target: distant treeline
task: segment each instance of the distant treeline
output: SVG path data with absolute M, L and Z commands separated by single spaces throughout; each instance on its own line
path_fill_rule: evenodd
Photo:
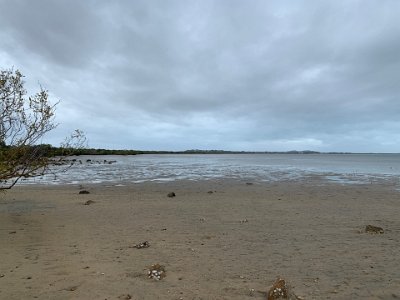
M 214 150 L 201 150 L 197 149 L 181 151 L 154 151 L 132 150 L 121 150 L 99 149 L 90 148 L 88 149 L 67 149 L 51 147 L 54 155 L 65 155 L 66 151 L 70 155 L 77 155 L 75 156 L 84 155 L 127 155 L 150 154 L 319 154 L 320 152 L 306 150 L 304 151 L 296 151 L 296 150 L 284 152 L 274 152 L 266 151 L 262 152 L 258 151 L 236 151 Z
M 159 151 L 127 150 L 121 150 L 99 149 L 90 148 L 86 149 L 67 149 L 51 147 L 55 155 L 64 155 L 67 151 L 69 155 L 127 155 L 150 154 L 320 154 L 320 152 L 307 150 L 301 151 L 294 150 L 290 151 L 283 152 L 273 151 L 236 151 L 214 150 L 202 150 L 196 149 L 181 151 Z
M 143 153 L 141 151 L 133 150 L 121 150 L 99 149 L 90 148 L 80 149 L 67 149 L 63 148 L 51 147 L 51 151 L 52 155 L 57 156 L 72 155 L 70 156 L 91 155 L 135 155 Z
M 299 151 L 295 150 L 282 152 L 283 151 L 236 151 L 214 150 L 204 150 L 196 149 L 181 151 L 154 151 L 132 150 L 122 150 L 100 149 L 91 148 L 77 149 L 64 148 L 58 147 L 54 147 L 48 144 L 43 144 L 41 145 L 33 146 L 32 149 L 40 148 L 46 156 L 62 156 L 99 155 L 127 155 L 150 154 L 351 154 L 348 152 L 320 152 L 308 150 Z M 9 147 L 4 145 L 0 145 L 0 149 L 3 151 L 8 151 Z

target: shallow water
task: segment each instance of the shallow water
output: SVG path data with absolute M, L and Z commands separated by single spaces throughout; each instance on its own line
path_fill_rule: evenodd
M 65 172 L 59 172 L 55 169 L 57 175 L 48 175 L 21 181 L 21 184 L 68 184 L 101 183 L 124 184 L 151 181 L 163 182 L 183 179 L 188 180 L 208 180 L 218 178 L 223 178 L 264 181 L 300 180 L 312 176 L 319 176 L 327 180 L 347 184 L 361 184 L 382 181 L 399 182 L 400 174 L 400 154 L 394 154 L 289 154 L 231 154 L 215 155 L 209 154 L 205 155 L 187 154 L 183 155 L 169 154 L 161 155 L 109 156 L 83 156 L 75 157 L 76 163 Z M 108 161 L 117 161 L 109 165 Z M 86 161 L 91 158 L 91 162 Z

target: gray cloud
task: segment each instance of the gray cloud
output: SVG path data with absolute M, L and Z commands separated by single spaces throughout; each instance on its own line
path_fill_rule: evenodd
M 400 72 L 400 22 L 397 15 L 400 5 L 398 1 L 270 1 L 121 1 L 20 1 L 0 1 L 0 63 L 3 68 L 15 67 L 27 74 L 27 85 L 36 89 L 38 81 L 51 91 L 54 98 L 62 100 L 58 110 L 59 127 L 49 138 L 53 142 L 77 125 L 87 132 L 91 146 L 114 148 L 168 149 L 209 148 L 247 150 L 275 150 L 310 149 L 326 151 L 371 151 L 400 152 L 399 122 L 400 108 L 398 79 Z

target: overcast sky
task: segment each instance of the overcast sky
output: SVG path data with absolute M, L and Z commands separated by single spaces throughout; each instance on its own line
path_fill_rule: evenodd
M 297 150 L 379 152 L 400 152 L 400 0 L 295 1 L 219 0 L 178 1 L 162 0 L 122 1 L 0 0 L 0 69 L 17 68 L 24 74 L 29 93 L 37 92 L 40 84 L 49 90 L 53 101 L 61 100 L 57 110 L 58 127 L 45 140 L 57 146 L 72 129 L 79 128 L 86 133 L 90 146 L 113 149 L 169 150 L 202 149 L 249 150 Z

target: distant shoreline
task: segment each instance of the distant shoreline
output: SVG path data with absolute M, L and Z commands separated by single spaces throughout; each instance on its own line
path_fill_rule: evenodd
M 53 170 L 56 176 L 51 172 L 34 180 L 23 179 L 28 184 L 46 183 L 55 184 L 81 182 L 116 182 L 121 183 L 151 181 L 174 181 L 180 179 L 200 180 L 204 179 L 229 178 L 241 178 L 245 180 L 278 181 L 308 180 L 316 176 L 324 178 L 328 181 L 337 181 L 348 184 L 377 182 L 386 183 L 395 183 L 400 186 L 398 179 L 400 175 L 400 156 L 396 154 L 389 155 L 369 154 L 316 154 L 312 155 L 306 154 L 149 154 L 145 155 L 92 155 L 70 156 L 62 161 L 63 166 L 75 166 L 68 168 L 68 172 L 62 172 L 63 168 L 56 165 Z
M 89 148 L 87 149 L 74 149 L 70 150 L 70 155 L 74 156 L 85 155 L 129 155 L 152 154 L 299 154 L 303 155 L 316 154 L 320 154 L 324 155 L 329 154 L 339 155 L 346 154 L 344 155 L 355 154 L 400 154 L 398 153 L 386 153 L 364 152 L 323 152 L 308 150 L 274 151 L 238 151 L 216 150 L 202 150 L 198 149 L 179 151 L 166 151 L 144 150 L 125 150 L 105 149 L 101 149 Z M 60 148 L 53 147 L 54 152 L 57 153 L 64 150 Z
M 291 154 L 289 155 L 298 154 L 304 155 L 329 154 L 339 155 L 346 154 L 344 155 L 355 154 L 400 154 L 395 152 L 388 153 L 370 152 L 356 152 L 334 151 L 324 152 L 309 150 L 272 151 L 247 151 L 225 150 L 220 150 L 212 149 L 210 150 L 194 149 L 178 151 L 158 150 L 139 150 L 117 149 L 87 148 L 71 148 L 55 147 L 49 144 L 39 144 L 32 147 L 39 147 L 48 154 L 45 154 L 52 157 L 57 156 L 68 156 L 91 155 L 128 155 L 151 154 Z M 5 146 L 4 151 L 11 147 Z

